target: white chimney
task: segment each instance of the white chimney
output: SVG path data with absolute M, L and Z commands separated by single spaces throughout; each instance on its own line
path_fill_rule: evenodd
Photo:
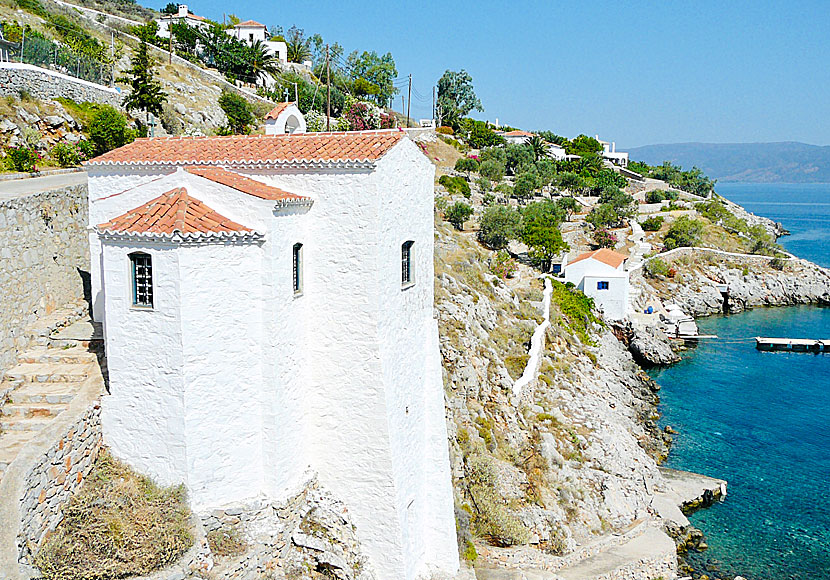
M 177 16 L 182 17 L 186 17 L 188 14 L 188 6 L 183 4 L 179 4 L 178 7 L 178 12 Z

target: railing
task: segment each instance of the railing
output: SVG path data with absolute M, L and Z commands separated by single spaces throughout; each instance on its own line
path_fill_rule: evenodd
M 101 85 L 111 86 L 114 80 L 111 67 L 97 60 L 77 54 L 63 46 L 52 41 L 37 37 L 25 37 L 16 47 L 11 47 L 4 55 L 4 60 L 11 62 L 19 62 L 38 66 Z

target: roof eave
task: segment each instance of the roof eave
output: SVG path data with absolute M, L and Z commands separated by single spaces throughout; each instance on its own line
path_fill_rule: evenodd
M 90 229 L 96 232 L 101 239 L 115 241 L 148 242 L 182 244 L 205 243 L 213 243 L 231 241 L 242 243 L 262 243 L 265 239 L 265 234 L 256 231 L 208 232 L 183 233 L 177 230 L 171 233 L 139 232 L 117 231 L 94 226 Z

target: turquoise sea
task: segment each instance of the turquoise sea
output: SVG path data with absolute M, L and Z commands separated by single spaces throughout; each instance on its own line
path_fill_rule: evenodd
M 830 338 L 830 307 L 763 308 L 727 317 L 712 317 L 698 321 L 701 333 L 718 335 L 720 340 L 702 343 L 674 367 L 651 372 L 661 386 L 663 424 L 675 427 L 679 432 L 666 465 L 728 479 L 729 493 L 725 502 L 697 512 L 689 519 L 706 534 L 709 550 L 691 557 L 701 570 L 711 563 L 726 574 L 741 574 L 752 580 L 809 580 L 830 578 L 830 355 L 771 353 L 757 351 L 751 338 L 758 335 L 815 338 Z M 830 267 L 830 184 L 720 184 L 717 192 L 756 213 L 781 222 L 793 234 L 778 241 L 791 252 Z

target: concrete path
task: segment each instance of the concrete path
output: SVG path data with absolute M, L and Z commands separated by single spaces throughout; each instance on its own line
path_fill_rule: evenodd
M 0 182 L 0 201 L 19 197 L 36 193 L 58 189 L 69 186 L 87 183 L 87 176 L 86 172 L 70 173 Z

